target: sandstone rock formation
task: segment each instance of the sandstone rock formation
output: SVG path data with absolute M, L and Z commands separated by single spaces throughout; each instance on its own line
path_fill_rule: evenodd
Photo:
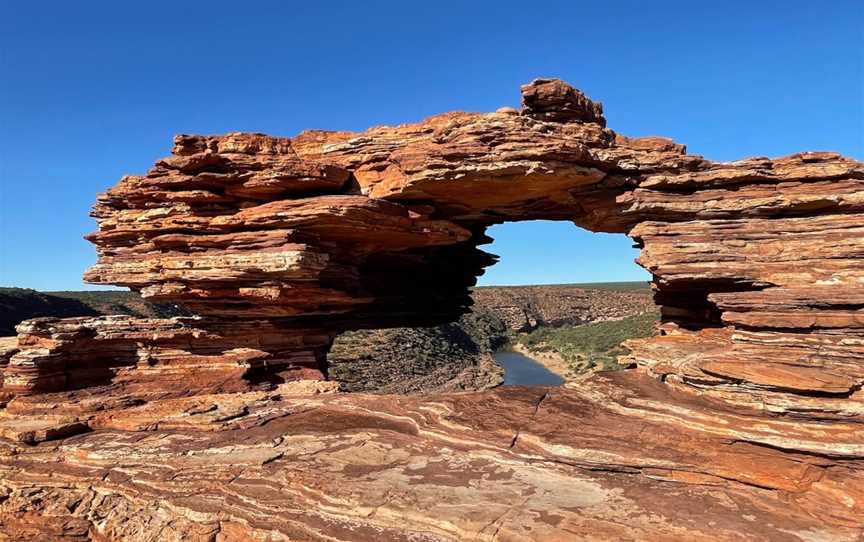
M 106 385 L 157 390 L 169 389 L 182 393 L 198 393 L 218 391 L 242 391 L 259 382 L 279 383 L 289 380 L 323 379 L 322 369 L 326 350 L 332 341 L 332 336 L 309 329 L 288 330 L 259 321 L 249 322 L 212 321 L 203 329 L 195 318 L 145 319 L 122 316 L 102 316 L 93 318 L 37 318 L 20 323 L 16 349 L 7 351 L 2 392 L 10 396 L 65 390 L 71 390 Z
M 559 80 L 538 80 L 523 88 L 523 108 L 487 114 L 453 113 L 398 127 L 376 127 L 362 133 L 308 131 L 290 139 L 251 134 L 177 137 L 172 154 L 143 176 L 126 177 L 96 204 L 98 263 L 86 275 L 91 282 L 126 285 L 153 301 L 181 304 L 200 317 L 163 322 L 102 319 L 24 323 L 16 347 L 2 349 L 3 394 L 9 401 L 0 421 L 0 531 L 19 538 L 113 539 L 510 540 L 634 539 L 649 540 L 861 540 L 864 515 L 864 266 L 864 164 L 829 152 L 716 163 L 687 153 L 683 146 L 661 138 L 627 138 L 606 128 L 601 107 Z M 469 306 L 468 287 L 495 258 L 479 250 L 492 223 L 533 219 L 569 220 L 594 231 L 628 233 L 642 250 L 639 262 L 654 275 L 655 298 L 664 319 L 661 337 L 631 343 L 630 371 L 593 377 L 577 389 L 497 391 L 412 398 L 331 395 L 299 397 L 292 385 L 325 391 L 327 382 L 305 383 L 326 373 L 324 355 L 335 333 L 351 329 L 433 324 L 457 318 Z
M 302 397 L 279 391 L 195 396 L 91 413 L 93 432 L 32 446 L 0 439 L 0 531 L 13 539 L 82 540 L 345 540 L 349 541 L 580 540 L 750 540 L 860 540 L 861 477 L 856 462 L 761 444 L 785 434 L 786 446 L 822 438 L 791 420 L 759 420 L 745 414 L 717 411 L 710 401 L 696 398 L 675 402 L 659 380 L 624 372 L 599 377 L 577 390 L 500 388 L 496 391 L 428 396 L 319 395 Z M 71 406 L 61 397 L 32 396 L 28 409 Z M 849 450 L 838 446 L 834 453 L 850 457 Z

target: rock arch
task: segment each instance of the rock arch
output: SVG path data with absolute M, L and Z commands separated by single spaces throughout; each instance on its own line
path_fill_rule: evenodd
M 452 320 L 469 307 L 468 287 L 493 259 L 477 248 L 488 226 L 505 221 L 539 219 L 570 220 L 589 230 L 627 233 L 641 249 L 640 264 L 650 271 L 663 319 L 660 336 L 630 344 L 632 371 L 597 377 L 553 402 L 558 416 L 573 416 L 572 404 L 591 412 L 577 422 L 590 430 L 602 411 L 619 425 L 607 441 L 549 430 L 533 441 L 534 453 L 560 456 L 561 444 L 591 451 L 568 456 L 570 464 L 586 469 L 610 469 L 680 484 L 768 488 L 794 501 L 795 522 L 826 525 L 830 533 L 848 535 L 864 514 L 864 430 L 864 363 L 864 164 L 833 153 L 803 153 L 779 159 L 755 158 L 721 164 L 687 153 L 685 147 L 663 138 L 627 138 L 606 128 L 601 106 L 560 80 L 538 80 L 522 87 L 522 110 L 503 108 L 492 114 L 451 113 L 396 127 L 376 127 L 361 133 L 310 131 L 291 138 L 239 133 L 220 136 L 177 136 L 171 156 L 157 162 L 146 175 L 126 177 L 99 198 L 93 212 L 100 230 L 88 237 L 98 248 L 99 262 L 85 274 L 89 282 L 127 286 L 156 301 L 182 304 L 201 318 L 146 321 L 114 317 L 72 320 L 40 319 L 21 324 L 18 349 L 8 352 L 1 391 L 25 413 L 41 394 L 106 383 L 88 379 L 95 360 L 114 372 L 113 386 L 178 395 L 255 390 L 260 379 L 301 380 L 321 377 L 331 337 L 342 330 L 395 325 L 425 325 Z M 450 398 L 446 408 L 474 408 L 466 399 Z M 675 436 L 672 444 L 644 429 L 650 426 Z M 639 442 L 642 457 L 628 449 L 627 442 Z
M 99 262 L 85 275 L 88 281 L 129 286 L 154 300 L 181 304 L 206 317 L 257 320 L 334 332 L 361 327 L 427 324 L 453 320 L 470 304 L 466 289 L 492 260 L 478 248 L 487 226 L 509 220 L 568 219 L 592 231 L 625 232 L 643 249 L 639 261 L 652 275 L 667 334 L 675 329 L 679 360 L 687 359 L 690 340 L 699 360 L 666 374 L 706 390 L 747 387 L 747 393 L 781 394 L 794 402 L 801 396 L 851 394 L 864 380 L 864 373 L 843 361 L 864 354 L 854 339 L 860 332 L 864 286 L 861 262 L 862 164 L 830 153 L 806 153 L 775 160 L 760 158 L 718 164 L 687 153 L 685 147 L 661 138 L 628 139 L 606 128 L 601 106 L 559 80 L 538 80 L 523 87 L 523 111 L 503 109 L 491 114 L 450 113 L 408 125 L 374 128 L 362 133 L 306 132 L 292 139 L 245 134 L 210 137 L 178 136 L 172 156 L 159 161 L 145 177 L 127 177 L 101 197 L 94 210 L 101 230 L 88 238 L 99 248 Z M 705 353 L 700 331 L 711 328 L 712 339 L 724 338 L 724 346 Z M 658 366 L 648 353 L 661 339 L 638 350 L 634 358 L 652 370 Z

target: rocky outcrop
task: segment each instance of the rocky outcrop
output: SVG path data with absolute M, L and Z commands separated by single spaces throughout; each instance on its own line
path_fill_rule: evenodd
M 720 164 L 687 153 L 683 146 L 661 138 L 628 139 L 604 127 L 600 108 L 586 104 L 584 95 L 556 80 L 539 80 L 525 87 L 523 112 L 444 114 L 413 125 L 374 128 L 364 133 L 307 132 L 291 139 L 245 134 L 177 137 L 172 157 L 162 159 L 146 176 L 128 177 L 100 198 L 94 210 L 101 230 L 89 237 L 99 248 L 99 263 L 86 274 L 89 281 L 127 285 L 152 300 L 181 304 L 208 318 L 261 318 L 321 329 L 324 334 L 367 327 L 420 326 L 456 319 L 470 304 L 467 287 L 494 258 L 475 248 L 486 241 L 484 227 L 507 220 L 568 219 L 592 230 L 629 233 L 643 250 L 639 261 L 654 274 L 655 295 L 670 333 L 721 327 L 732 329 L 727 347 L 733 358 L 765 356 L 787 366 L 801 366 L 801 343 L 830 345 L 815 372 L 828 371 L 848 384 L 844 393 L 853 394 L 862 381 L 844 359 L 860 355 L 851 338 L 859 336 L 860 247 L 861 163 L 828 153 L 806 153 L 774 160 L 761 158 Z M 714 363 L 704 375 L 706 379 L 724 378 L 735 387 L 751 381 L 742 371 L 718 373 Z M 789 394 L 788 382 L 778 382 L 777 391 Z
M 189 378 L 166 390 L 162 381 L 113 393 L 118 379 L 144 379 L 146 369 L 110 372 L 104 389 L 91 387 L 84 356 L 120 346 L 96 332 L 95 341 L 70 329 L 32 331 L 27 323 L 5 368 L 4 393 L 12 395 L 4 413 L 0 516 L 5 531 L 21 537 L 210 539 L 289 538 L 331 540 L 587 539 L 858 540 L 864 515 L 864 399 L 862 365 L 864 293 L 864 164 L 829 152 L 716 163 L 687 153 L 683 146 L 661 138 L 627 138 L 606 128 L 600 107 L 558 80 L 539 80 L 523 88 L 524 108 L 487 114 L 453 113 L 398 127 L 376 127 L 362 133 L 307 132 L 290 139 L 251 134 L 177 137 L 172 154 L 143 176 L 126 177 L 96 204 L 98 263 L 87 274 L 88 281 L 126 285 L 152 300 L 180 304 L 197 313 L 198 337 L 216 335 L 217 352 L 192 336 L 181 347 L 124 330 L 137 352 L 153 350 L 157 368 L 170 350 L 182 360 L 204 348 L 229 381 L 245 387 L 215 396 Z M 654 297 L 662 312 L 661 336 L 630 343 L 629 371 L 587 379 L 579 390 L 486 392 L 416 398 L 345 396 L 291 400 L 277 389 L 304 379 L 310 366 L 295 359 L 320 361 L 335 333 L 350 329 L 432 325 L 457 318 L 471 304 L 467 289 L 495 258 L 479 250 L 489 224 L 528 219 L 566 219 L 591 230 L 628 233 L 642 250 L 639 262 L 653 274 Z M 253 349 L 263 388 L 250 391 L 234 348 Z M 88 389 L 38 394 L 40 381 L 67 388 L 84 379 Z M 83 432 L 89 433 L 28 449 L 21 444 Z M 100 324 L 75 321 L 72 328 L 92 329 Z
M 0 438 L 0 536 L 18 540 L 315 540 L 340 541 L 589 540 L 860 541 L 864 479 L 855 459 L 853 427 L 826 452 L 819 431 L 789 419 L 757 419 L 742 413 L 718 410 L 712 400 L 690 395 L 683 401 L 659 381 L 634 370 L 597 376 L 576 389 L 501 388 L 483 393 L 458 393 L 423 397 L 349 394 L 302 396 L 279 390 L 155 400 L 141 405 L 89 414 L 94 431 L 34 446 Z M 74 397 L 32 396 L 46 406 L 81 409 Z
M 199 318 L 143 319 L 123 316 L 104 316 L 92 318 L 39 318 L 26 321 L 18 326 L 17 344 L 6 351 L 2 392 L 7 397 L 103 386 L 139 389 L 159 395 L 246 391 L 255 384 L 283 382 L 287 380 L 323 380 L 324 355 L 333 337 L 308 329 L 293 329 L 272 326 L 268 321 L 231 322 L 203 320 Z

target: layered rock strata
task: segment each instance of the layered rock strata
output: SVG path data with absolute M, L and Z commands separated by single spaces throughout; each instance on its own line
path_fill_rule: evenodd
M 398 127 L 379 127 L 360 133 L 314 131 L 286 139 L 253 134 L 177 137 L 173 152 L 144 176 L 126 177 L 96 204 L 98 263 L 87 274 L 88 281 L 126 285 L 153 301 L 181 304 L 201 316 L 189 326 L 218 337 L 216 348 L 192 338 L 182 347 L 135 335 L 138 323 L 126 330 L 137 351 L 154 349 L 157 369 L 163 360 L 208 356 L 234 387 L 158 381 L 137 390 L 119 386 L 125 378 L 146 380 L 142 364 L 93 379 L 86 356 L 101 364 L 100 344 L 117 351 L 119 343 L 76 336 L 77 331 L 24 332 L 4 367 L 4 453 L 0 455 L 0 519 L 5 530 L 21 537 L 234 540 L 257 538 L 340 540 L 588 539 L 861 540 L 864 521 L 864 374 L 861 361 L 864 342 L 864 165 L 833 152 L 717 163 L 687 153 L 683 146 L 662 138 L 627 138 L 605 127 L 601 107 L 559 80 L 538 80 L 523 88 L 523 108 L 487 114 L 453 113 Z M 532 219 L 570 220 L 593 231 L 628 233 L 642 251 L 638 261 L 652 273 L 655 299 L 662 312 L 661 336 L 631 343 L 630 371 L 588 379 L 579 390 L 491 392 L 408 399 L 343 396 L 290 400 L 273 376 L 310 366 L 292 361 L 297 344 L 319 363 L 334 334 L 348 329 L 430 325 L 454 319 L 469 306 L 468 288 L 494 257 L 479 250 L 492 223 Z M 252 359 L 278 360 L 257 378 L 268 384 L 252 392 L 236 349 L 255 349 Z M 31 448 L 20 445 L 82 432 L 93 432 Z M 49 381 L 52 388 L 88 387 L 40 395 Z M 71 327 L 89 329 L 100 325 L 76 320 Z M 292 337 L 291 346 L 264 337 Z
M 666 320 L 684 330 L 724 327 L 730 329 L 728 350 L 733 358 L 765 357 L 799 372 L 826 374 L 825 379 L 844 382 L 833 393 L 853 394 L 863 379 L 846 360 L 859 356 L 861 304 L 855 298 L 864 286 L 861 271 L 864 168 L 860 163 L 831 153 L 806 153 L 773 160 L 761 158 L 718 164 L 687 153 L 683 146 L 661 138 L 630 139 L 605 128 L 601 107 L 558 80 L 539 80 L 523 88 L 524 110 L 486 114 L 450 113 L 417 124 L 374 128 L 362 134 L 313 131 L 289 139 L 247 134 L 177 137 L 172 156 L 162 160 L 145 176 L 127 177 L 101 197 L 94 210 L 101 230 L 90 237 L 99 250 L 99 262 L 87 274 L 88 280 L 132 287 L 149 299 L 181 304 L 206 317 L 283 320 L 331 332 L 368 327 L 428 325 L 454 319 L 470 305 L 467 288 L 494 258 L 475 248 L 488 240 L 482 230 L 505 220 L 567 219 L 591 230 L 628 233 L 642 249 L 640 263 L 654 274 L 655 298 Z M 738 387 L 756 377 L 721 360 L 706 366 L 705 379 L 723 379 Z M 789 378 L 777 376 L 780 393 L 821 392 L 788 385 Z M 802 361 L 802 345 L 816 342 L 822 353 Z M 758 386 L 770 386 L 770 376 L 759 378 Z
M 309 329 L 289 329 L 283 326 L 275 327 L 266 321 L 209 321 L 198 318 L 143 319 L 125 316 L 104 316 L 92 318 L 36 318 L 19 324 L 17 343 L 0 352 L 5 364 L 2 390 L 7 396 L 72 390 L 97 386 L 132 387 L 186 394 L 243 391 L 263 382 L 279 383 L 289 380 L 324 380 L 325 352 L 332 342 L 332 336 Z
M 626 371 L 598 376 L 575 389 L 500 388 L 490 392 L 435 395 L 426 397 L 349 394 L 302 396 L 279 390 L 162 399 L 128 407 L 83 411 L 94 404 L 79 392 L 58 396 L 28 396 L 29 409 L 76 411 L 94 429 L 77 435 L 32 446 L 0 437 L 0 540 L 215 540 L 406 541 L 525 540 L 552 541 L 589 540 L 860 541 L 864 482 L 853 423 L 834 428 L 830 453 L 819 430 L 787 418 L 764 418 L 718 409 L 711 399 L 679 393 L 645 374 Z

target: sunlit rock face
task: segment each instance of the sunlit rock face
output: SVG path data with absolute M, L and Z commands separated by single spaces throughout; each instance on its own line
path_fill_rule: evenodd
M 410 124 L 357 133 L 312 131 L 287 139 L 254 134 L 176 137 L 173 152 L 143 176 L 126 177 L 99 199 L 94 211 L 100 230 L 89 237 L 100 253 L 86 280 L 130 287 L 151 300 L 181 304 L 199 317 L 169 321 L 81 319 L 22 323 L 18 344 L 0 348 L 1 398 L 8 401 L 0 426 L 0 530 L 71 539 L 148 539 L 161 536 L 192 539 L 431 540 L 713 539 L 858 540 L 864 520 L 864 165 L 833 152 L 717 163 L 686 153 L 684 146 L 659 137 L 631 139 L 607 129 L 601 106 L 559 80 L 538 80 L 522 88 L 523 107 L 485 114 L 448 113 Z M 564 219 L 594 231 L 627 233 L 642 250 L 638 262 L 651 272 L 663 320 L 659 337 L 630 343 L 629 371 L 596 377 L 575 388 L 536 393 L 503 391 L 395 399 L 325 394 L 325 354 L 335 333 L 352 329 L 436 324 L 458 318 L 470 305 L 468 289 L 495 257 L 480 250 L 488 226 L 509 220 Z
M 239 392 L 292 380 L 322 380 L 326 352 L 334 337 L 316 330 L 275 326 L 267 320 L 238 321 L 208 320 L 202 327 L 202 321 L 194 318 L 149 319 L 124 316 L 70 318 L 37 318 L 20 323 L 16 351 L 7 353 L 9 362 L 4 371 L 3 390 L 7 396 L 111 386 L 116 390 L 190 395 L 198 393 Z
M 146 176 L 127 177 L 101 197 L 94 210 L 100 230 L 89 237 L 99 248 L 99 262 L 85 275 L 89 281 L 129 286 L 155 301 L 179 303 L 208 318 L 283 319 L 321 327 L 326 333 L 364 327 L 427 325 L 456 319 L 470 303 L 467 288 L 494 258 L 478 249 L 487 226 L 509 220 L 566 219 L 594 231 L 627 232 L 642 249 L 639 262 L 653 274 L 657 297 L 670 333 L 675 325 L 691 330 L 726 327 L 730 344 L 708 357 L 700 356 L 696 367 L 671 373 L 711 390 L 746 384 L 755 391 L 851 394 L 864 379 L 853 360 L 862 355 L 860 311 L 864 304 L 864 276 L 861 269 L 864 167 L 859 163 L 830 153 L 806 153 L 773 160 L 758 158 L 730 163 L 714 163 L 686 153 L 684 146 L 659 138 L 629 139 L 606 129 L 601 107 L 559 80 L 539 80 L 523 87 L 523 110 L 486 114 L 450 113 L 415 124 L 375 128 L 363 133 L 309 131 L 291 139 L 244 133 L 210 137 L 177 136 L 172 156 L 159 161 Z

